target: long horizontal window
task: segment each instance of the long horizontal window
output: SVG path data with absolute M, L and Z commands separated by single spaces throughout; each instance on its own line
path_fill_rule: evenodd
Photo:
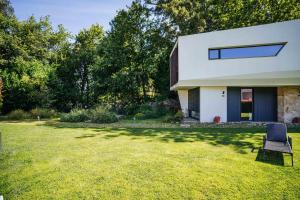
M 239 47 L 229 48 L 209 49 L 209 59 L 225 59 L 242 58 L 261 57 L 265 57 L 276 56 L 284 46 L 286 44 L 282 43 L 280 44 L 263 45 L 255 46 L 251 46 Z

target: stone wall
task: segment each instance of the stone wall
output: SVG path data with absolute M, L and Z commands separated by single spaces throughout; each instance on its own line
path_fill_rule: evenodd
M 290 123 L 296 117 L 300 117 L 300 86 L 287 86 L 283 87 L 278 87 L 278 121 L 283 122 Z

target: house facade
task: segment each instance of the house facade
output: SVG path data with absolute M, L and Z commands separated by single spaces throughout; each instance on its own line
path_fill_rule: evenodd
M 216 116 L 220 117 L 222 122 L 251 121 L 274 121 L 291 122 L 296 117 L 300 117 L 300 20 L 293 20 L 284 22 L 241 28 L 189 35 L 179 37 L 170 55 L 170 89 L 178 92 L 181 108 L 185 115 L 197 119 L 201 122 L 212 122 Z

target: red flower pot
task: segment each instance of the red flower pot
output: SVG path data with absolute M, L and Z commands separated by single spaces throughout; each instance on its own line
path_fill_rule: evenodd
M 300 124 L 300 117 L 295 117 L 292 121 L 292 123 L 296 123 Z
M 221 117 L 219 116 L 215 116 L 214 119 L 214 123 L 220 123 Z

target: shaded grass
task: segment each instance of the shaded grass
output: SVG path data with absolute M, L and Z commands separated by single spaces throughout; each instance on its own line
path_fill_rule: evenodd
M 299 166 L 300 140 L 299 130 L 294 129 L 290 134 L 294 139 L 295 167 L 290 167 L 290 159 L 283 155 L 270 155 L 266 161 L 260 158 L 258 149 L 251 153 L 251 148 L 257 148 L 261 146 L 264 129 L 258 128 L 253 129 L 229 128 L 193 128 L 189 129 L 179 128 L 125 128 L 83 127 L 78 124 L 55 123 L 47 122 L 30 122 L 0 123 L 0 130 L 3 134 L 3 141 L 4 151 L 0 156 L 0 191 L 6 199 L 234 199 L 300 199 L 300 170 Z

